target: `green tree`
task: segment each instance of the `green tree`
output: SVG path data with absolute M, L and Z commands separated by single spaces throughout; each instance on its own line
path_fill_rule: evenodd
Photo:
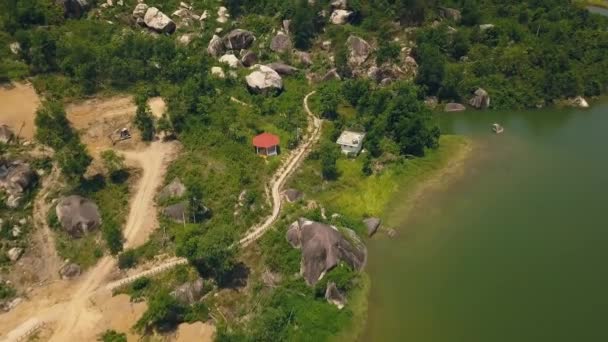
M 425 86 L 430 94 L 436 94 L 442 83 L 445 73 L 445 66 L 446 62 L 445 57 L 436 45 L 424 44 L 417 49 L 417 53 L 419 57 L 420 64 L 416 80 L 417 83 Z
M 353 80 L 349 79 L 342 83 L 342 95 L 352 106 L 357 107 L 360 101 L 364 100 L 370 91 L 371 85 L 369 80 L 363 79 L 359 79 Z
M 51 147 L 56 150 L 59 150 L 72 141 L 77 140 L 77 136 L 72 129 L 67 117 L 64 109 L 60 102 L 49 101 L 43 103 L 36 113 L 35 123 L 37 128 L 35 135 L 35 138 L 40 142 Z
M 83 176 L 92 160 L 92 159 L 87 152 L 85 146 L 77 140 L 72 140 L 60 150 L 56 154 L 56 158 L 63 174 L 69 179 L 74 180 L 80 180 Z
M 236 257 L 238 250 L 233 244 L 235 240 L 232 231 L 229 227 L 215 226 L 202 235 L 199 227 L 191 226 L 179 231 L 176 238 L 176 253 L 181 256 L 187 258 L 199 271 L 204 276 L 214 276 L 219 285 L 224 285 L 228 283 L 231 273 L 236 265 Z
M 113 330 L 107 330 L 99 337 L 98 341 L 105 342 L 127 342 L 127 338 L 125 333 L 120 333 Z
M 155 132 L 154 120 L 149 107 L 147 104 L 147 98 L 143 96 L 138 96 L 136 100 L 137 107 L 136 114 L 134 121 L 136 125 L 140 131 L 142 135 L 142 140 L 147 141 L 153 141 Z
M 338 106 L 340 102 L 340 88 L 338 83 L 334 82 L 329 82 L 324 84 L 319 88 L 317 92 L 319 100 L 320 112 L 322 117 L 333 120 L 337 118 L 338 114 L 337 112 Z
M 364 158 L 363 156 L 362 172 L 364 175 L 369 176 L 373 174 L 372 163 L 372 156 L 369 154 L 371 153 L 365 153 Z
M 313 9 L 309 4 L 307 0 L 296 0 L 296 4 L 294 10 L 294 15 L 291 24 L 294 37 L 294 46 L 299 49 L 304 50 L 309 50 L 311 43 L 311 41 L 315 34 L 315 13 Z
M 183 321 L 186 310 L 177 300 L 166 291 L 160 291 L 148 300 L 148 309 L 137 322 L 134 327 L 138 332 L 148 332 L 154 329 L 162 332 L 174 329 L 177 325 Z
M 118 154 L 113 150 L 106 150 L 101 153 L 101 157 L 105 168 L 108 174 L 113 179 L 117 179 L 119 174 L 126 168 L 124 163 L 125 159 L 122 155 Z
M 481 10 L 477 0 L 464 0 L 462 11 L 462 17 L 461 22 L 465 25 L 470 26 L 474 26 L 479 24 L 481 20 Z
M 339 152 L 336 145 L 330 142 L 327 142 L 321 146 L 320 150 L 320 154 L 322 173 L 323 179 L 328 180 L 334 180 L 338 178 L 339 174 L 337 167 L 337 161 L 339 156 Z

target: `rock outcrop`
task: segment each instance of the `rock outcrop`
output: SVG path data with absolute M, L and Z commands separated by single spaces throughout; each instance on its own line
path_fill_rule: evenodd
M 31 189 L 37 180 L 37 175 L 31 168 L 29 164 L 19 161 L 8 162 L 0 160 L 0 189 L 4 190 L 7 194 L 6 205 L 10 208 L 15 208 L 18 206 L 21 199 L 27 190 Z
M 295 189 L 288 189 L 284 191 L 283 194 L 286 200 L 290 203 L 296 202 L 296 201 L 300 200 L 303 196 L 303 194 L 299 191 Z
M 81 273 L 81 268 L 78 264 L 74 263 L 68 263 L 62 267 L 59 272 L 60 275 L 62 279 L 72 279 L 80 275 Z
M 224 47 L 229 50 L 235 50 L 248 49 L 252 44 L 255 40 L 255 37 L 252 32 L 245 30 L 239 29 L 235 29 L 230 32 L 225 36 L 223 38 Z
M 374 235 L 377 231 L 379 228 L 381 224 L 381 220 L 378 218 L 371 217 L 373 218 L 368 218 L 364 220 L 363 221 L 363 222 L 367 229 L 368 235 L 370 237 Z
M 341 9 L 337 9 L 332 12 L 330 18 L 330 22 L 333 24 L 338 25 L 342 25 L 347 23 L 350 19 L 354 13 L 351 11 Z
M 447 19 L 452 20 L 455 22 L 460 22 L 461 18 L 462 18 L 461 13 L 459 10 L 453 8 L 443 7 L 439 7 L 439 15 L 444 18 Z
M 292 43 L 290 37 L 286 34 L 280 31 L 279 31 L 275 37 L 272 40 L 270 44 L 270 49 L 273 51 L 280 53 L 286 52 L 291 50 L 292 48 Z
M 347 300 L 345 296 L 341 293 L 334 282 L 328 282 L 325 294 L 325 299 L 326 299 L 328 303 L 335 305 L 339 310 L 343 309 L 347 302 Z
M 339 262 L 346 262 L 353 270 L 361 270 L 364 266 L 366 261 L 367 253 L 365 246 L 359 241 L 355 233 L 348 229 L 344 229 L 342 233 L 335 227 L 320 223 L 307 220 L 302 218 L 292 224 L 289 229 L 286 237 L 288 241 L 294 248 L 298 248 L 302 250 L 302 259 L 300 272 L 304 277 L 308 285 L 315 285 L 322 277 L 327 272 L 339 264 Z
M 347 5 L 347 0 L 332 0 L 330 4 L 333 10 L 334 9 L 340 9 L 345 10 L 348 8 Z
M 310 53 L 301 51 L 296 51 L 295 54 L 299 63 L 304 66 L 311 66 L 313 63 L 312 57 Z
M 56 206 L 56 215 L 63 229 L 67 231 L 72 237 L 81 237 L 87 233 L 100 227 L 101 223 L 101 218 L 98 207 L 92 200 L 77 195 L 73 195 L 62 198 Z
M 582 108 L 588 108 L 589 106 L 588 102 L 581 96 L 577 96 L 577 97 L 570 99 L 568 101 L 570 105 L 575 107 Z M 1 130 L 0 132 L 0 139 L 1 137 Z
M 77 18 L 82 16 L 86 12 L 89 7 L 89 2 L 86 0 L 55 0 L 56 4 L 63 8 L 65 18 Z
M 155 7 L 148 8 L 144 17 L 144 22 L 147 27 L 157 32 L 162 33 L 166 33 L 170 34 L 174 32 L 176 28 L 176 24 L 166 15 L 157 8 Z
M 235 69 L 239 67 L 241 64 L 239 59 L 233 54 L 226 54 L 219 58 L 219 62 L 227 65 L 231 68 Z
M 474 93 L 474 97 L 470 99 L 469 104 L 475 108 L 480 109 L 485 109 L 489 107 L 490 105 L 490 97 L 488 93 L 484 89 L 480 88 L 478 88 Z
M 133 11 L 132 15 L 134 19 L 143 21 L 144 18 L 147 11 L 149 7 L 147 4 L 143 3 L 138 3 L 140 4 L 137 4 Z
M 7 255 L 9 259 L 11 262 L 15 262 L 20 258 L 23 253 L 23 248 L 17 247 L 12 247 L 7 253 Z
M 204 286 L 203 280 L 199 278 L 197 280 L 183 284 L 170 293 L 172 296 L 180 302 L 187 305 L 193 304 L 201 299 L 203 292 Z
M 444 112 L 458 112 L 465 111 L 466 109 L 466 108 L 463 104 L 457 103 L 448 103 L 445 105 Z
M 246 77 L 246 81 L 248 86 L 250 90 L 257 92 L 265 92 L 278 90 L 282 90 L 283 86 L 283 82 L 281 77 L 276 71 L 271 68 L 267 66 L 259 65 L 257 69 L 247 76 Z
M 213 35 L 213 36 L 209 43 L 207 48 L 207 52 L 212 56 L 217 58 L 218 57 L 223 54 L 225 50 L 223 41 L 222 40 L 219 36 L 215 35 Z
M 353 66 L 359 66 L 365 62 L 369 56 L 371 52 L 371 47 L 369 43 L 361 38 L 356 36 L 350 36 L 347 41 L 347 46 L 349 50 L 349 55 L 348 62 Z
M 180 179 L 176 177 L 175 179 L 161 190 L 159 194 L 159 200 L 165 200 L 173 198 L 179 198 L 185 195 L 187 190 L 186 186 L 182 183 Z
M 250 67 L 254 65 L 258 62 L 258 58 L 256 53 L 252 51 L 247 51 L 242 54 L 241 61 L 241 63 L 246 67 Z
M 163 209 L 163 214 L 168 218 L 176 222 L 181 223 L 185 223 L 189 215 L 187 214 L 188 208 L 188 201 L 183 201 L 178 203 L 168 206 Z
M 267 65 L 269 67 L 275 71 L 280 75 L 291 75 L 297 72 L 299 70 L 296 68 L 280 62 L 275 62 Z
M 330 69 L 322 78 L 322 81 L 341 80 L 341 78 L 339 74 L 338 73 L 336 68 L 332 68 L 334 69 Z
M 216 21 L 220 23 L 226 23 L 228 20 L 230 16 L 230 15 L 227 8 L 223 6 L 220 6 L 217 12 L 217 17 Z
M 6 125 L 0 125 L 0 144 L 9 144 L 14 138 L 14 134 L 10 128 Z

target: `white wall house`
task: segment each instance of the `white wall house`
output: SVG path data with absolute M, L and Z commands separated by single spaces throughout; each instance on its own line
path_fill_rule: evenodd
M 342 153 L 349 155 L 357 155 L 361 151 L 364 137 L 365 137 L 365 133 L 354 132 L 350 131 L 343 131 L 339 138 L 338 137 L 337 144 L 341 146 Z

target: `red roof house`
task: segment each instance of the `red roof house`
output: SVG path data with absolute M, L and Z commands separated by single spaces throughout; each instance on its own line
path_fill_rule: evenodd
M 261 134 L 254 137 L 253 140 L 253 144 L 256 149 L 256 153 L 260 155 L 269 156 L 273 156 L 278 154 L 278 147 L 280 143 L 280 140 L 278 136 L 266 132 Z

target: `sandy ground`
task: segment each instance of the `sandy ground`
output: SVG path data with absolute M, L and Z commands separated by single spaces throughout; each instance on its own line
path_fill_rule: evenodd
M 165 101 L 160 97 L 155 97 L 148 99 L 147 103 L 150 108 L 152 113 L 156 118 L 160 118 L 165 113 L 167 108 L 166 105 Z
M 0 86 L 0 124 L 7 124 L 17 135 L 21 129 L 20 137 L 30 140 L 32 139 L 35 131 L 35 126 L 34 121 L 36 111 L 40 104 L 40 100 L 31 84 L 14 83 L 10 85 Z
M 208 342 L 213 341 L 213 336 L 215 332 L 215 327 L 212 325 L 200 322 L 195 323 L 191 324 L 184 323 L 179 325 L 177 330 L 176 337 L 174 341 L 179 342 L 189 342 L 193 341 L 204 342 Z
M 103 295 L 96 298 L 100 301 L 99 308 L 103 317 L 101 321 L 98 325 L 104 329 L 111 329 L 120 332 L 126 333 L 128 341 L 137 341 L 140 337 L 131 331 L 133 325 L 143 314 L 147 308 L 146 302 L 131 303 L 129 295 L 122 294 L 111 298 L 103 298 Z

